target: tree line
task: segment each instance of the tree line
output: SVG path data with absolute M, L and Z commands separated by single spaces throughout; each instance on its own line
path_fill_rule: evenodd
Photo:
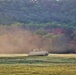
M 9 24 L 17 22 L 24 23 L 32 23 L 30 22 L 39 23 L 45 23 L 52 22 L 56 22 L 60 24 L 67 24 L 67 26 L 74 27 L 76 27 L 75 25 L 76 23 L 76 12 L 75 14 L 76 10 L 76 4 L 75 6 L 76 0 L 0 0 L 0 23 L 3 24 Z

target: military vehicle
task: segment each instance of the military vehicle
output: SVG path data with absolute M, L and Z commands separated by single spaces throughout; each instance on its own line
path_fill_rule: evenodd
M 48 55 L 48 51 L 46 51 L 39 49 L 34 49 L 33 51 L 29 53 L 29 56 L 47 56 Z

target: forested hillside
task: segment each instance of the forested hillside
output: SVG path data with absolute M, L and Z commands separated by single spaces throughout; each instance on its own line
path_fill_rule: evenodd
M 76 23 L 76 0 L 57 0 L 59 1 L 55 0 L 0 0 L 0 23 L 3 24 L 9 24 L 15 22 L 28 23 L 32 22 L 39 23 L 56 22 L 60 24 L 61 23 L 66 24 L 64 23 L 74 26 Z
M 47 50 L 50 52 L 55 53 L 76 53 L 76 0 L 0 0 L 0 42 L 0 53 L 21 53 L 28 52 L 33 49 L 36 48 Z M 28 46 L 27 44 L 28 42 Z M 26 41 L 27 40 L 29 41 Z M 28 50 L 25 50 L 26 49 Z M 8 52 L 7 51 L 8 49 Z

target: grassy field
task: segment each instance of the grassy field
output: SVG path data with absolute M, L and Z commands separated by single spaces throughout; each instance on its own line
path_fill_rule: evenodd
M 23 65 L 25 64 L 21 65 L 17 64 L 19 65 L 14 64 L 16 65 L 13 64 L 11 65 L 0 65 L 0 75 L 76 75 L 76 66 L 74 65 Z
M 0 75 L 76 75 L 76 55 L 74 54 L 51 54 L 48 56 L 27 56 L 23 54 L 24 55 L 1 55 L 0 58 Z

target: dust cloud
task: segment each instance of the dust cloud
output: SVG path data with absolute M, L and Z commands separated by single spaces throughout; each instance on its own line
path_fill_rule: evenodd
M 45 46 L 47 47 L 43 46 L 47 44 L 45 44 L 46 39 L 45 42 L 41 37 L 41 36 L 35 34 L 29 31 L 23 29 L 19 27 L 9 26 L 7 27 L 0 27 L 0 54 L 14 54 L 23 53 L 27 53 L 33 50 L 34 49 L 38 48 L 42 48 L 45 49 L 49 47 Z
M 51 39 L 45 38 L 42 36 L 38 35 L 33 32 L 26 30 L 21 27 L 13 26 L 5 26 L 7 27 L 4 26 L 2 27 L 0 27 L 0 54 L 22 54 L 29 53 L 29 52 L 34 50 L 35 49 L 40 49 L 45 50 L 51 53 L 63 53 L 64 52 L 65 53 L 69 51 L 68 47 L 69 48 L 68 42 L 69 43 L 67 39 L 64 35 L 62 37 L 61 35 L 58 37 L 55 38 L 57 39 L 53 38 Z

